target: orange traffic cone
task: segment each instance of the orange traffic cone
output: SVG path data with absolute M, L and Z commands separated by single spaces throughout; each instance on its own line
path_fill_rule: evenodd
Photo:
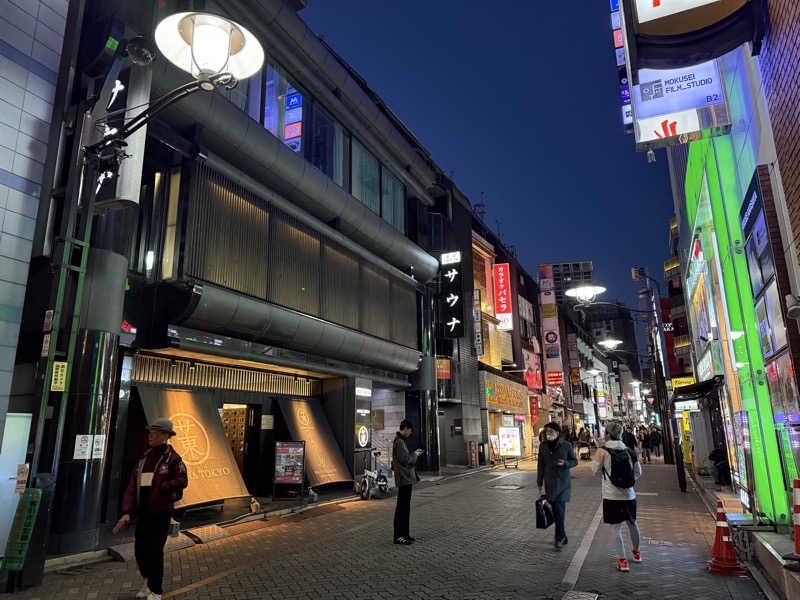
M 716 528 L 716 533 L 715 542 L 712 551 L 713 560 L 707 561 L 708 569 L 712 572 L 729 575 L 746 575 L 746 571 L 739 565 L 733 544 L 730 538 L 729 524 L 727 520 L 722 502 L 718 501 L 717 505 Z

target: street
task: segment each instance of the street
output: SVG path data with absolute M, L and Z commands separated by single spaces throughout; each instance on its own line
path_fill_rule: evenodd
M 684 495 L 676 489 L 674 466 L 649 464 L 638 487 L 643 563 L 631 565 L 630 573 L 616 572 L 616 530 L 599 523 L 600 481 L 592 476 L 587 462 L 573 469 L 572 501 L 567 506 L 568 547 L 556 552 L 552 546 L 552 529 L 536 530 L 533 504 L 537 494 L 534 464 L 523 462 L 521 470 L 491 470 L 420 485 L 413 491 L 412 532 L 418 543 L 408 547 L 392 545 L 391 526 L 394 498 L 325 506 L 292 516 L 238 526 L 244 532 L 231 538 L 167 554 L 164 598 L 197 599 L 281 599 L 389 598 L 560 599 L 570 590 L 598 593 L 602 600 L 680 598 L 689 594 L 693 600 L 752 599 L 762 597 L 750 578 L 710 575 L 705 566 L 714 537 L 714 520 L 693 490 Z M 107 562 L 47 576 L 43 586 L 18 595 L 25 600 L 133 598 L 140 582 L 134 563 Z M 589 549 L 582 562 L 579 549 L 583 543 Z

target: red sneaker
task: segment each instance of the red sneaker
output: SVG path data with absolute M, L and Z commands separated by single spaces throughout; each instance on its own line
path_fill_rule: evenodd
M 638 563 L 642 562 L 641 553 L 637 551 L 633 550 L 632 553 L 633 558 L 633 562 L 637 562 Z
M 629 564 L 627 560 L 623 558 L 618 561 L 616 566 L 618 570 L 624 572 L 628 572 L 629 570 Z

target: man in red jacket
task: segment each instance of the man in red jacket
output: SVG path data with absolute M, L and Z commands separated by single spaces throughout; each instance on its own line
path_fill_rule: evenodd
M 115 534 L 130 523 L 132 516 L 136 515 L 135 554 L 139 570 L 145 580 L 144 585 L 135 597 L 150 600 L 161 600 L 164 565 L 164 549 L 175 502 L 182 497 L 182 490 L 188 486 L 187 470 L 181 458 L 166 441 L 175 434 L 172 422 L 164 418 L 158 418 L 148 428 L 148 448 L 138 462 L 132 474 L 123 499 L 122 516 L 113 530 Z

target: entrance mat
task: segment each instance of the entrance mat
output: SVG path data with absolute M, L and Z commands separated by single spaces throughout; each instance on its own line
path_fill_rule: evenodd
M 188 536 L 197 543 L 202 544 L 222 539 L 231 537 L 230 533 L 224 529 L 216 525 L 209 525 L 211 526 L 199 527 L 193 529 L 185 530 L 183 533 Z

